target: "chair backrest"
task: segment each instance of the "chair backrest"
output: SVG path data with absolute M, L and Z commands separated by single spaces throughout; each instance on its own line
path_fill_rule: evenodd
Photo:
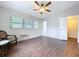
M 0 40 L 6 39 L 7 37 L 7 33 L 5 31 L 1 30 L 0 31 Z

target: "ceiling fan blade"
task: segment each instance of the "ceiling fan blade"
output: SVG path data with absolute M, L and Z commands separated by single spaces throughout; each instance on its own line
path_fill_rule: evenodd
M 37 1 L 33 1 L 39 6 L 40 6 L 38 2 Z
M 50 5 L 51 3 L 51 1 L 50 1 L 44 6 L 46 7 Z
M 33 9 L 33 11 L 40 10 L 38 9 Z
M 47 9 L 46 11 L 50 12 L 52 11 Z

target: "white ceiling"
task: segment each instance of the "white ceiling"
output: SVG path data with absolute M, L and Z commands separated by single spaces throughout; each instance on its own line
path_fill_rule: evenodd
M 43 13 L 42 15 L 37 11 L 33 11 L 33 9 L 36 9 L 34 8 L 38 6 L 33 2 L 35 1 L 0 1 L 0 6 L 3 7 L 10 9 L 12 9 L 26 14 L 34 16 L 40 18 L 45 19 L 53 15 L 57 14 L 61 14 L 61 13 L 66 11 L 67 9 L 67 12 L 69 8 L 74 8 L 72 7 L 79 6 L 79 2 L 77 1 L 78 2 L 74 1 L 52 1 L 52 3 L 49 7 L 49 9 L 52 11 L 50 13 L 48 12 Z M 46 1 L 42 3 L 47 3 L 47 1 Z M 43 2 L 38 2 L 41 3 Z M 77 8 L 78 8 L 79 7 L 77 7 Z M 75 7 L 75 9 L 76 9 L 76 8 Z

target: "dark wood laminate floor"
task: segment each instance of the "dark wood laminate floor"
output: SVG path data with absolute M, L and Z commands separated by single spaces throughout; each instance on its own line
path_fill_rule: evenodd
M 74 47 L 75 48 L 75 47 L 76 46 L 70 48 L 72 49 L 72 50 L 69 49 L 68 51 L 68 46 L 70 49 L 69 45 L 70 43 L 69 44 L 69 40 L 67 44 L 67 41 L 62 41 L 57 39 L 46 37 L 39 36 L 39 37 L 27 40 L 19 42 L 18 43 L 18 44 L 11 47 L 8 52 L 7 56 L 10 57 L 61 57 L 68 56 L 79 56 L 78 53 L 78 50 L 76 50 L 77 53 L 74 52 L 73 51 Z M 74 45 L 72 44 L 70 45 L 70 46 Z M 70 53 L 67 52 L 71 51 Z M 72 54 L 71 52 L 73 52 L 73 53 L 73 55 Z M 76 45 L 77 49 L 78 49 L 78 48 Z M 77 44 L 76 42 L 75 44 Z

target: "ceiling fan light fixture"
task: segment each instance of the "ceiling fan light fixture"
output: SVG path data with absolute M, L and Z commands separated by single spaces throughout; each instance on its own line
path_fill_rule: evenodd
M 45 10 L 49 8 L 47 7 L 44 8 Z
M 46 4 L 39 4 L 36 0 L 35 3 L 40 7 L 37 9 L 33 9 L 35 10 L 39 10 L 40 14 L 41 14 L 46 11 L 49 12 L 50 12 L 52 11 L 48 9 L 48 6 L 52 3 L 50 1 Z
M 45 11 L 44 7 L 41 7 L 40 10 L 40 12 L 44 12 Z

